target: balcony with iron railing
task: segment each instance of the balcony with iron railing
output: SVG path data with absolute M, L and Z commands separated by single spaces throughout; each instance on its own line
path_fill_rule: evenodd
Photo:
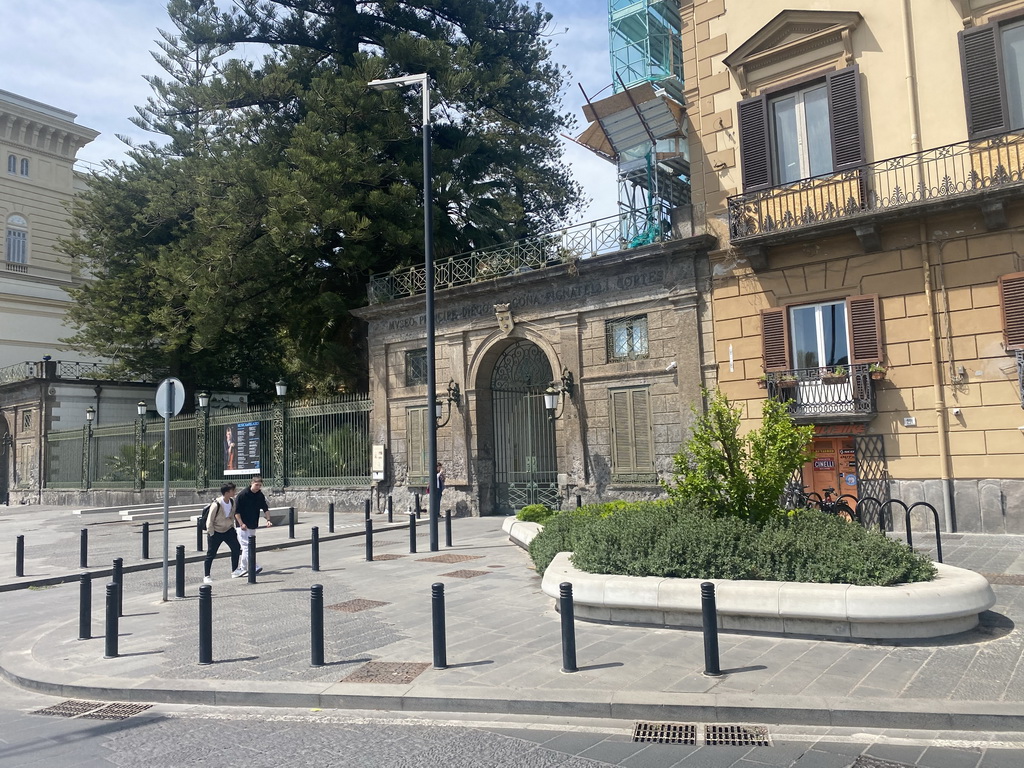
M 118 371 L 109 363 L 49 360 L 34 362 L 28 361 L 7 366 L 0 368 L 0 385 L 20 382 L 33 379 L 58 380 L 109 380 L 143 382 L 155 381 L 160 377 L 155 378 L 142 376 L 128 377 Z
M 436 260 L 434 265 L 435 289 L 440 290 L 570 263 L 578 259 L 642 246 L 674 238 L 668 221 L 642 210 L 629 210 L 613 216 L 575 225 L 537 236 Z M 369 303 L 375 304 L 424 293 L 426 288 L 425 271 L 423 265 L 399 268 L 387 273 L 371 276 L 368 288 Z
M 875 375 L 868 364 L 856 364 L 839 369 L 821 368 L 806 368 L 766 373 L 762 381 L 769 397 L 787 403 L 790 413 L 797 422 L 868 421 L 875 415 Z
M 894 218 L 921 209 L 999 201 L 1024 189 L 1024 132 L 1013 132 L 991 138 L 972 140 L 896 157 L 850 169 L 728 197 L 730 237 L 735 244 L 770 244 L 773 240 L 842 225 L 857 226 L 871 219 Z M 1003 216 L 999 211 L 985 210 L 986 218 Z

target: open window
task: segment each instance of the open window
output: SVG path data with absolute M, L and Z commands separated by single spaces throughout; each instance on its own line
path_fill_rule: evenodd
M 762 310 L 762 343 L 764 371 L 769 373 L 795 370 L 843 367 L 859 364 L 881 363 L 883 358 L 878 295 L 852 296 L 843 300 L 778 307 Z
M 964 30 L 959 33 L 959 38 L 969 138 L 982 138 L 1024 128 L 1024 17 L 1012 21 L 992 23 Z

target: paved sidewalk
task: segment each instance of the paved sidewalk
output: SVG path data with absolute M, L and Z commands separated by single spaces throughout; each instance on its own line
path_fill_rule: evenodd
M 703 677 L 703 644 L 700 631 L 576 623 L 579 673 L 561 674 L 560 620 L 525 552 L 507 541 L 498 518 L 453 520 L 454 547 L 436 553 L 427 552 L 427 525 L 420 520 L 417 555 L 410 555 L 406 528 L 376 534 L 374 562 L 365 562 L 361 515 L 339 515 L 337 528 L 356 535 L 321 542 L 321 572 L 310 570 L 309 526 L 327 530 L 326 513 L 307 515 L 290 542 L 286 526 L 259 532 L 261 572 L 257 584 L 230 578 L 227 554 L 214 563 L 213 665 L 198 665 L 198 595 L 202 564 L 188 564 L 186 598 L 160 603 L 162 576 L 159 567 L 127 573 L 117 659 L 103 659 L 103 578 L 94 580 L 92 640 L 78 641 L 78 614 L 43 617 L 0 653 L 2 673 L 20 685 L 72 698 L 424 711 L 490 712 L 677 721 L 785 723 L 809 725 L 997 731 L 1024 731 L 1024 634 L 1018 625 L 1024 616 L 1024 537 L 952 535 L 943 538 L 944 561 L 988 574 L 999 601 L 974 631 L 946 639 L 897 643 L 831 641 L 724 633 L 720 635 L 722 678 Z M 66 511 L 32 507 L 0 511 L 0 587 L 31 582 L 33 574 L 50 579 L 77 574 L 77 521 Z M 448 669 L 432 670 L 431 584 L 445 584 Z M 309 586 L 324 585 L 326 666 L 310 667 Z M 121 547 L 137 566 L 137 541 L 124 523 L 111 523 L 94 538 L 104 561 Z M 49 543 L 49 551 L 33 555 L 26 579 L 13 578 L 14 535 Z M 196 558 L 193 528 L 188 529 L 187 553 Z M 77 583 L 56 587 L 72 593 L 77 606 Z

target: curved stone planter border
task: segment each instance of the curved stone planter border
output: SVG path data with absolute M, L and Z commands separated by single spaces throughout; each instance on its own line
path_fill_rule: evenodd
M 936 563 L 938 574 L 933 581 L 885 587 L 783 582 L 715 580 L 719 628 L 724 630 L 764 632 L 776 634 L 811 635 L 841 639 L 924 639 L 963 632 L 977 627 L 979 614 L 995 605 L 995 596 L 986 578 L 972 571 Z M 543 575 L 542 591 L 557 599 L 561 582 L 572 582 L 576 618 L 615 623 L 631 623 L 670 627 L 702 627 L 700 585 L 705 580 L 590 574 L 574 568 L 569 559 L 570 553 L 558 553 Z M 525 547 L 542 527 L 510 518 L 502 527 L 513 541 Z

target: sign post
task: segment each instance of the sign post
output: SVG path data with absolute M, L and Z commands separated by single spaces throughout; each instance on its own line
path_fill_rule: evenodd
M 163 523 L 163 580 L 162 601 L 167 603 L 168 597 L 169 573 L 169 477 L 170 455 L 170 418 L 182 410 L 185 398 L 184 386 L 180 380 L 172 377 L 163 380 L 159 385 L 156 396 L 156 404 L 158 412 L 164 419 L 164 436 Z

